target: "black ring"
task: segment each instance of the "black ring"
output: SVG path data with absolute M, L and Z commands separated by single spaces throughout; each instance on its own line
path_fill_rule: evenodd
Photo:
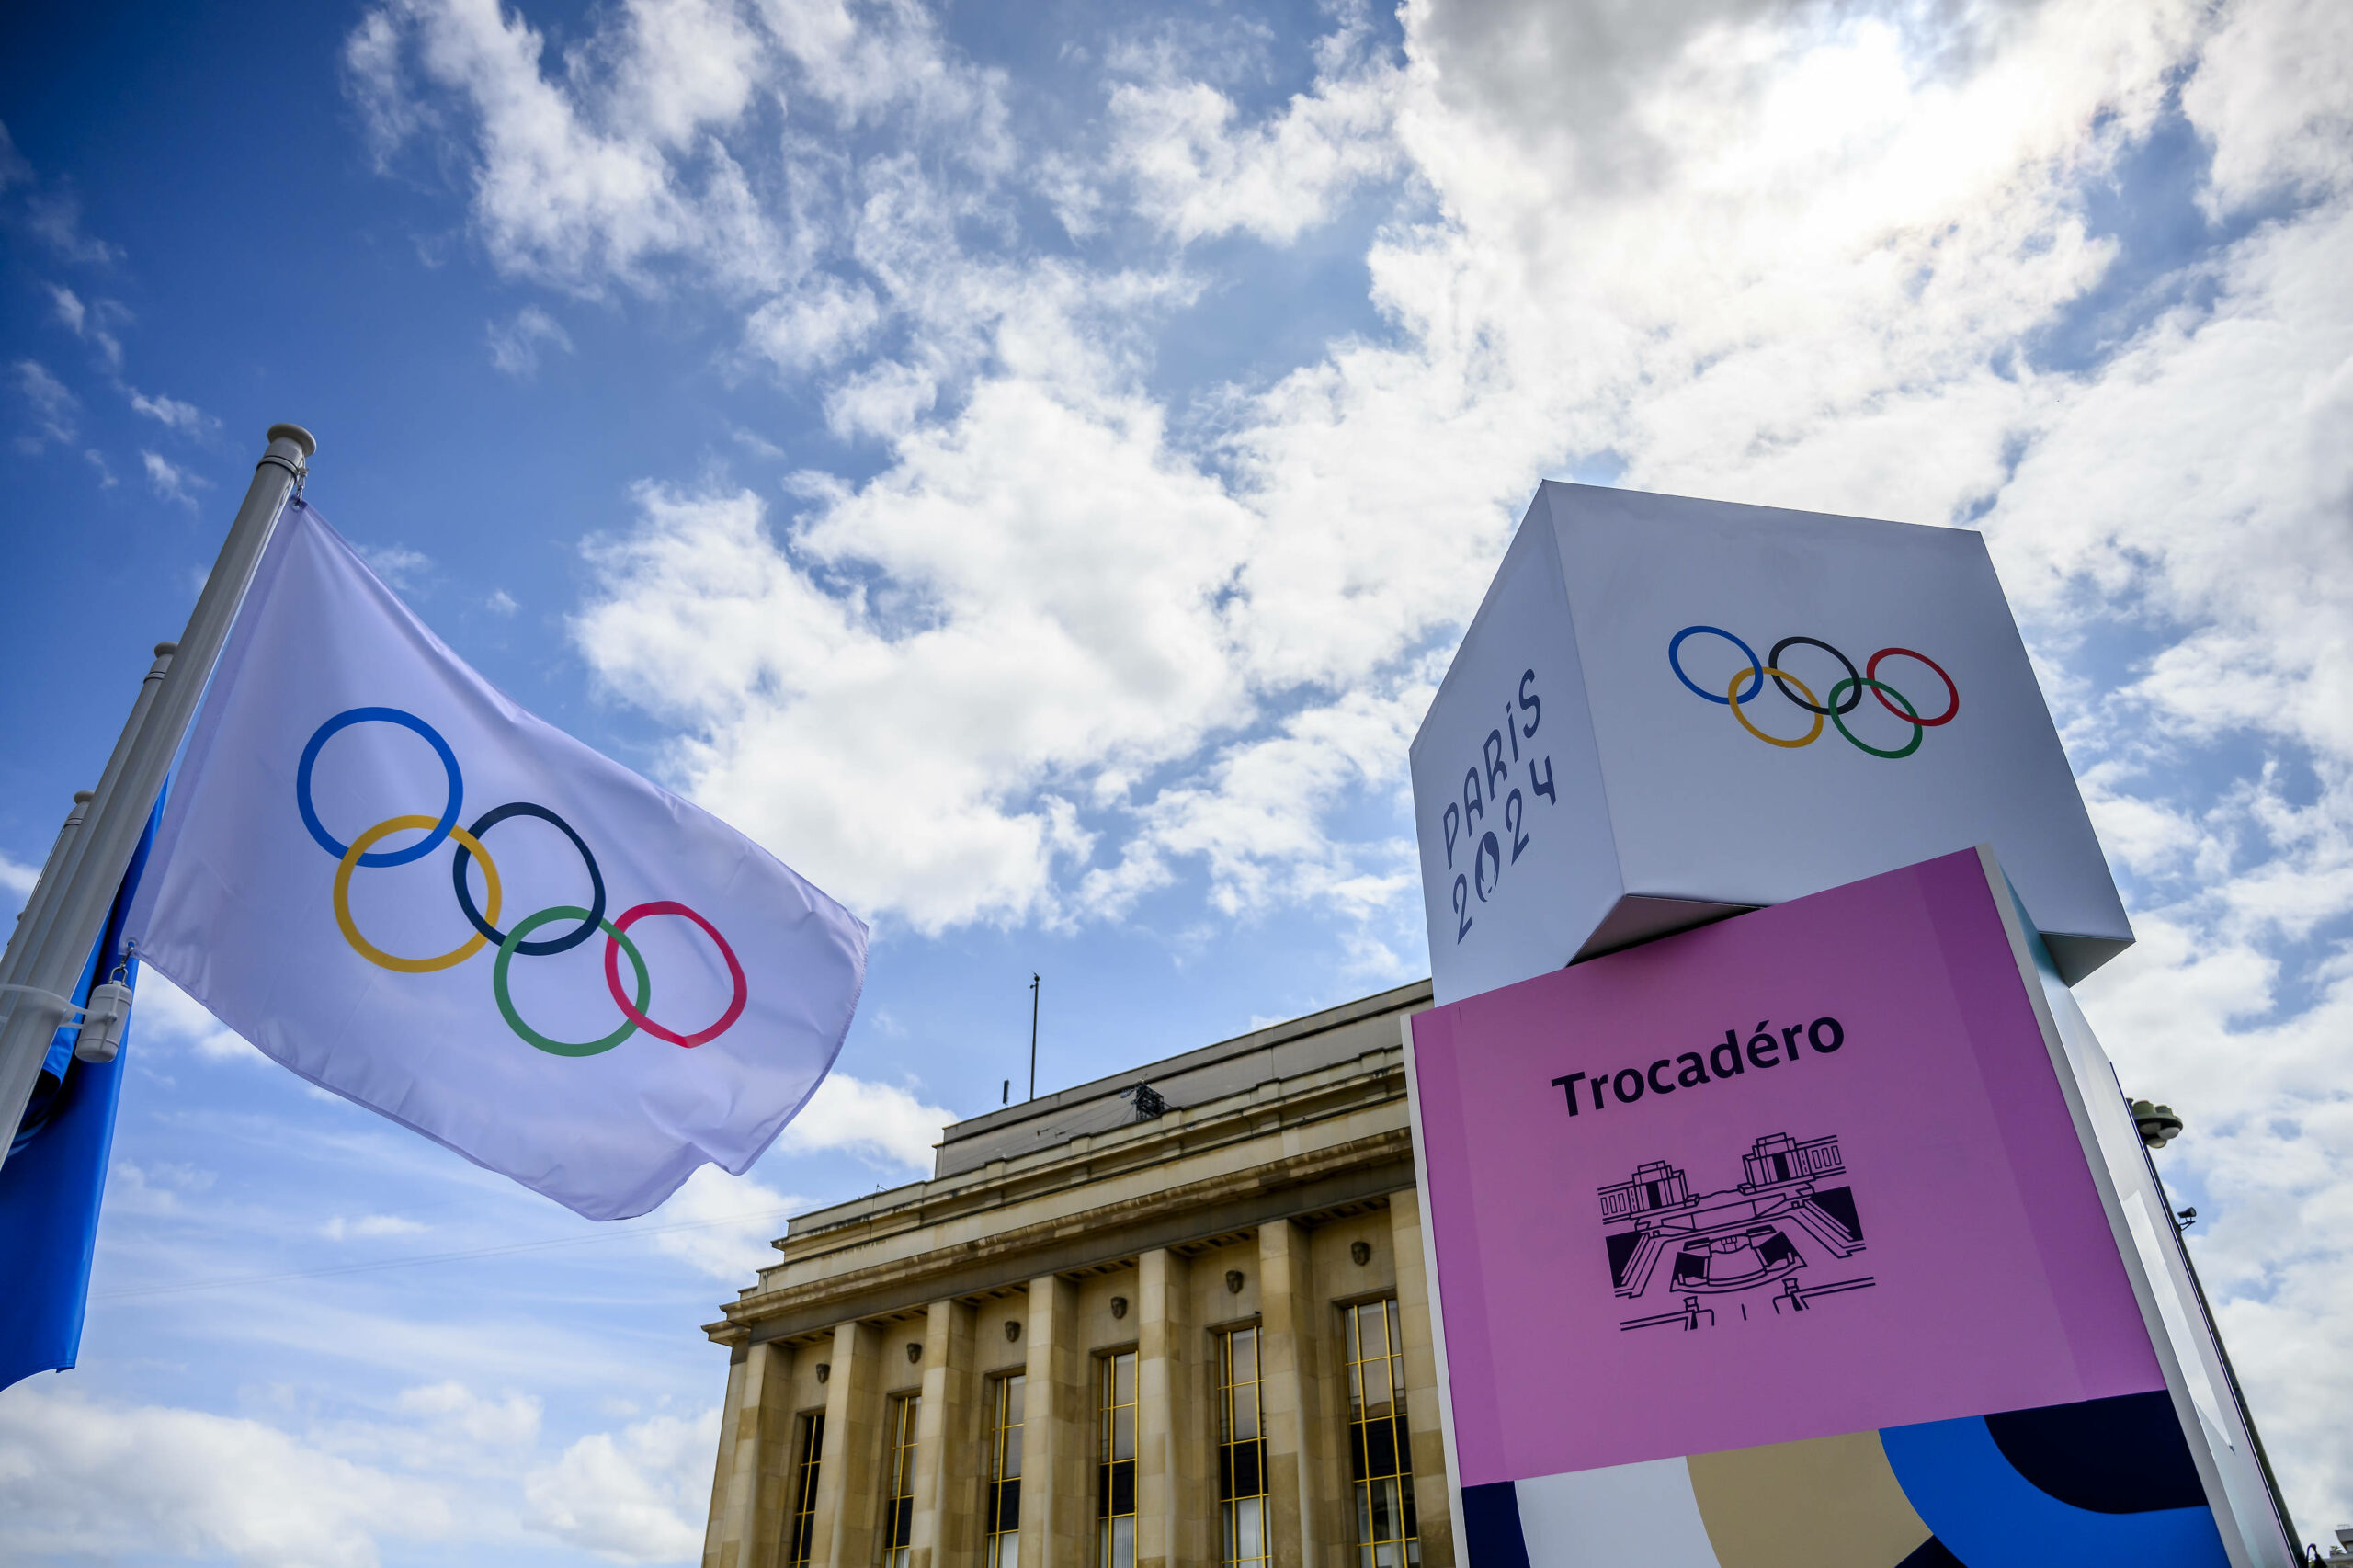
M 1863 689 L 1861 674 L 1847 656 L 1825 642 L 1808 636 L 1785 637 L 1774 645 L 1766 661 L 1768 665 L 1779 669 L 1782 652 L 1792 645 L 1811 645 L 1827 653 L 1841 663 L 1855 684 L 1850 697 L 1841 705 L 1836 707 L 1819 706 L 1801 699 L 1778 673 L 1772 677 L 1783 695 L 1794 704 L 1808 711 L 1822 715 L 1851 713 L 1860 702 Z
M 530 802 L 509 802 L 483 813 L 467 831 L 479 842 L 490 828 L 514 816 L 530 816 L 549 823 L 567 836 L 580 853 L 592 881 L 593 898 L 587 916 L 572 934 L 541 941 L 517 942 L 515 952 L 527 956 L 550 956 L 562 953 L 585 943 L 598 931 L 606 913 L 607 894 L 598 866 L 585 841 L 567 823 L 548 808 Z M 460 908 L 472 926 L 492 943 L 503 946 L 507 938 L 481 915 L 471 895 L 466 874 L 472 854 L 460 843 L 453 860 L 453 884 Z

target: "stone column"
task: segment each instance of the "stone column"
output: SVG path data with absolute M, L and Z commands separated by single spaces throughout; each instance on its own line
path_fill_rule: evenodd
M 1020 1568 L 1090 1568 L 1093 1561 L 1092 1469 L 1094 1457 L 1087 1356 L 1080 1343 L 1076 1286 L 1055 1275 L 1032 1279 L 1029 1288 L 1029 1317 L 1025 1335 L 1028 1346 Z
M 926 1316 L 911 1544 L 914 1568 L 966 1562 L 973 1548 L 978 1479 L 967 1449 L 972 1421 L 974 1312 L 969 1305 L 951 1300 L 930 1304 Z
M 1259 1228 L 1259 1299 L 1262 1324 L 1262 1398 L 1267 1441 L 1272 1568 L 1299 1568 L 1326 1561 L 1333 1554 L 1324 1548 L 1336 1539 L 1319 1483 L 1329 1436 L 1315 1417 L 1322 1405 L 1319 1372 L 1323 1324 L 1309 1265 L 1307 1236 L 1293 1221 L 1269 1221 Z
M 875 1473 L 880 1439 L 881 1404 L 878 1390 L 882 1335 L 874 1326 L 850 1321 L 835 1329 L 826 1389 L 825 1422 L 813 1526 L 812 1561 L 835 1568 L 870 1568 L 877 1551 L 878 1497 Z
M 730 1347 L 729 1371 L 722 1403 L 722 1424 L 716 1449 L 714 1477 L 706 1528 L 706 1542 L 701 1560 L 702 1568 L 723 1568 L 733 1555 L 725 1528 L 731 1516 L 731 1493 L 736 1470 L 736 1436 L 739 1425 L 737 1419 L 750 1352 L 746 1345 L 735 1344 Z
M 1456 1559 L 1436 1360 L 1432 1313 L 1426 1276 L 1422 1213 L 1417 1189 L 1408 1188 L 1389 1197 L 1401 1338 L 1404 1346 L 1408 1425 L 1412 1452 L 1417 1526 L 1424 1568 L 1452 1568 Z
M 727 1403 L 723 1415 L 719 1476 L 714 1487 L 714 1506 L 704 1555 L 705 1568 L 773 1568 L 779 1556 L 791 1434 L 791 1413 L 789 1406 L 792 1352 L 781 1346 L 765 1343 L 741 1347 L 732 1354 Z
M 1211 1539 L 1216 1503 L 1207 1483 L 1207 1441 L 1202 1422 L 1213 1419 L 1201 1403 L 1206 1383 L 1199 1335 L 1192 1320 L 1188 1260 L 1163 1248 L 1142 1254 L 1138 1260 L 1138 1347 L 1137 1568 L 1186 1568 L 1212 1559 Z

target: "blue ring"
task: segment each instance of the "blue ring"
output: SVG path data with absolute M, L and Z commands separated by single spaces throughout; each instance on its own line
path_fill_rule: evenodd
M 431 834 L 416 844 L 396 851 L 376 851 L 360 854 L 357 862 L 359 867 L 384 868 L 413 862 L 434 851 L 446 838 L 460 814 L 462 782 L 459 763 L 444 739 L 426 722 L 404 710 L 384 707 L 364 707 L 346 710 L 325 721 L 313 733 L 301 755 L 297 774 L 297 803 L 302 821 L 313 839 L 339 862 L 350 847 L 335 840 L 316 815 L 312 797 L 313 771 L 317 757 L 326 741 L 345 727 L 367 721 L 389 722 L 415 732 L 432 745 L 445 767 L 449 788 L 447 807 Z
M 1740 701 L 1745 703 L 1755 699 L 1761 690 L 1764 678 L 1764 666 L 1749 645 L 1733 634 L 1716 627 L 1705 625 L 1692 625 L 1679 631 L 1670 642 L 1669 652 L 1670 665 L 1679 680 L 1694 694 L 1720 705 L 1730 706 L 1729 695 L 1711 693 L 1696 685 L 1680 666 L 1678 654 L 1681 643 L 1691 635 L 1703 632 L 1711 633 L 1732 642 L 1747 656 L 1751 668 L 1751 682 L 1747 691 L 1740 695 Z

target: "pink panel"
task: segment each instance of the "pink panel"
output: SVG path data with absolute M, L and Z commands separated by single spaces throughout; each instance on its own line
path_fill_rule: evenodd
M 2157 1389 L 2160 1374 L 1981 861 L 1964 851 L 1478 995 L 1415 1018 L 1416 1079 L 1463 1483 L 1472 1484 Z

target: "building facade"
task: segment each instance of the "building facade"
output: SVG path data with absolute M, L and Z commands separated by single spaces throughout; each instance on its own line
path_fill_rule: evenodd
M 1455 1561 L 1401 1040 L 1402 1018 L 1430 1005 L 1425 982 L 947 1127 L 930 1179 L 792 1219 L 775 1263 L 705 1332 L 731 1355 L 704 1560 L 707 1568 L 1451 1568 Z

